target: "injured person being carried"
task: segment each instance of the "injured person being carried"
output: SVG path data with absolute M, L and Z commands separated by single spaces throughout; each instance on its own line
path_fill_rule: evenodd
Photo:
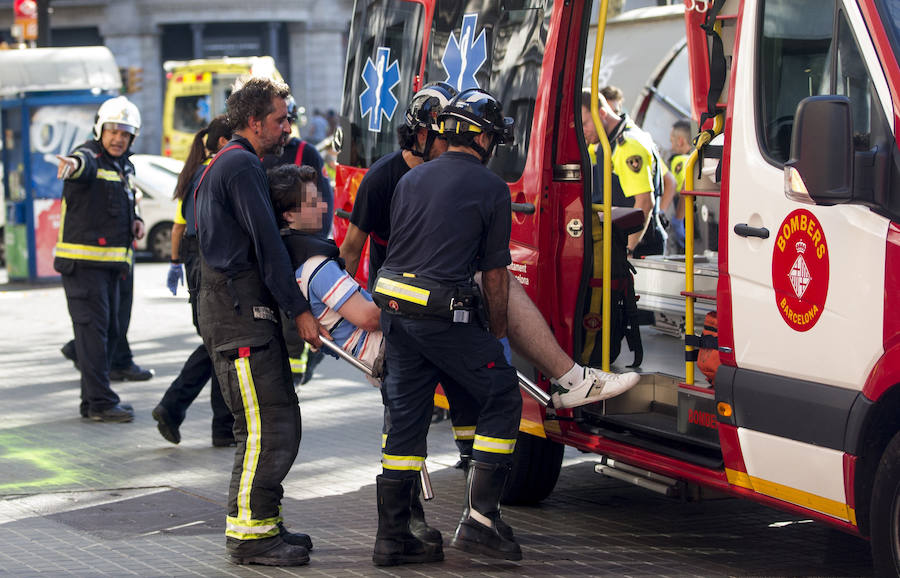
M 273 208 L 301 290 L 308 300 L 313 314 L 325 328 L 329 330 L 337 345 L 372 369 L 376 376 L 381 376 L 383 363 L 383 338 L 380 328 L 381 311 L 369 295 L 343 267 L 334 241 L 317 234 L 321 229 L 321 219 L 328 207 L 316 189 L 317 177 L 316 170 L 309 166 L 283 165 L 267 171 Z M 616 374 L 578 365 L 562 350 L 540 313 L 518 282 L 510 274 L 509 293 L 509 309 L 517 314 L 510 317 L 509 337 L 513 348 L 551 379 L 553 407 L 575 407 L 597 402 L 627 391 L 639 381 L 639 374 L 632 372 Z

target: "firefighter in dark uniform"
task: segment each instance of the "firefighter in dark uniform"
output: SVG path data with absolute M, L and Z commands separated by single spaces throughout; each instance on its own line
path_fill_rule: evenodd
M 317 186 L 322 199 L 326 201 L 328 209 L 324 215 L 320 235 L 324 238 L 328 237 L 332 227 L 334 212 L 334 197 L 330 182 L 324 171 L 324 162 L 315 145 L 293 136 L 285 145 L 280 155 L 269 154 L 263 157 L 262 162 L 266 170 L 286 164 L 293 164 L 299 166 L 312 166 L 317 172 Z M 311 350 L 307 344 L 285 323 L 284 336 L 288 350 L 290 363 L 295 385 L 306 384 L 311 378 L 314 370 L 324 358 L 324 352 Z M 290 123 L 295 123 L 297 119 L 297 105 L 293 96 L 288 96 L 287 103 Z
M 104 102 L 98 110 L 93 131 L 94 139 L 76 148 L 69 156 L 59 157 L 58 178 L 64 179 L 60 229 L 55 251 L 54 268 L 60 273 L 75 334 L 75 348 L 81 371 L 81 414 L 93 420 L 109 422 L 129 422 L 134 419 L 131 405 L 120 403 L 120 399 L 110 386 L 110 360 L 118 341 L 120 284 L 129 273 L 132 261 L 132 241 L 144 237 L 144 225 L 136 213 L 133 183 L 134 166 L 128 159 L 132 142 L 139 132 L 142 121 L 137 107 L 125 97 L 117 97 Z
M 290 259 L 280 237 L 260 156 L 269 153 L 279 154 L 290 132 L 286 101 L 290 89 L 284 83 L 263 78 L 252 78 L 228 97 L 228 117 L 235 135 L 211 162 L 196 191 L 196 213 L 201 259 L 201 276 L 198 314 L 201 334 L 211 356 L 226 402 L 235 418 L 234 433 L 237 445 L 229 492 L 226 526 L 226 549 L 233 563 L 293 566 L 309 563 L 310 536 L 286 532 L 280 510 L 283 488 L 281 483 L 295 460 L 299 448 L 301 424 L 297 397 L 293 387 L 279 317 L 279 306 L 295 324 L 300 335 L 316 347 L 322 345 L 318 334 L 327 335 L 313 316 L 293 276 Z
M 512 560 L 522 559 L 520 547 L 513 539 L 498 532 L 500 496 L 510 468 L 521 414 L 521 401 L 515 369 L 510 365 L 507 332 L 507 304 L 510 256 L 511 204 L 507 183 L 484 166 L 496 146 L 512 137 L 512 119 L 503 117 L 500 103 L 488 93 L 472 88 L 457 95 L 438 117 L 450 150 L 438 158 L 413 169 L 399 181 L 391 207 L 391 241 L 384 264 L 375 283 L 373 297 L 382 309 L 382 327 L 386 342 L 386 376 L 383 388 L 390 421 L 382 456 L 383 473 L 377 477 L 379 523 L 373 558 L 376 565 L 430 562 L 443 559 L 442 546 L 421 541 L 409 532 L 410 502 L 426 453 L 426 441 L 435 386 L 439 381 L 447 388 L 460 387 L 473 397 L 479 406 L 463 516 L 450 545 L 467 551 Z M 482 271 L 482 297 L 473 278 L 477 270 Z

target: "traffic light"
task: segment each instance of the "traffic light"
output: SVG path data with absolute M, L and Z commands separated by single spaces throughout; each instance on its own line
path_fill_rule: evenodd
M 126 69 L 122 69 L 122 87 L 126 94 L 133 94 L 136 92 L 140 92 L 143 87 L 144 77 L 144 69 L 137 66 L 130 66 Z

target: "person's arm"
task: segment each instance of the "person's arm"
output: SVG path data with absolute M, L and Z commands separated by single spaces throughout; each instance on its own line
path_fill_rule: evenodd
M 638 208 L 642 210 L 644 214 L 644 223 L 643 228 L 639 231 L 630 235 L 629 236 L 627 245 L 628 249 L 632 251 L 636 248 L 647 229 L 651 217 L 651 213 L 653 206 L 653 196 L 650 192 L 639 194 L 634 196 L 634 208 Z
M 356 291 L 337 311 L 345 320 L 358 327 L 368 332 L 376 331 L 380 329 L 380 323 L 381 311 L 377 305 L 364 297 L 361 293 Z
M 496 338 L 501 339 L 507 337 L 508 321 L 507 313 L 509 286 L 509 276 L 506 267 L 487 270 L 482 273 L 482 286 L 491 332 Z
M 359 265 L 363 249 L 368 235 L 351 222 L 348 229 L 345 237 L 340 247 L 340 257 L 344 260 L 346 271 L 352 276 L 356 275 Z
M 183 223 L 173 223 L 171 234 L 171 260 L 173 263 L 181 261 L 180 252 L 180 243 L 187 225 Z

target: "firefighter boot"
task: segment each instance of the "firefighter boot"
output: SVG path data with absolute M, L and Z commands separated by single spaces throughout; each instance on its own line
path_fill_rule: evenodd
M 442 535 L 438 530 L 429 526 L 426 522 L 422 502 L 420 498 L 421 492 L 421 482 L 419 478 L 415 478 L 415 486 L 411 495 L 410 510 L 410 523 L 409 521 L 410 532 L 418 539 L 428 544 L 442 544 Z
M 278 522 L 279 534 L 284 542 L 290 545 L 297 545 L 305 547 L 309 551 L 313 551 L 313 544 L 310 536 L 304 533 L 295 532 L 291 532 L 284 526 L 283 522 Z
M 573 408 L 601 401 L 623 393 L 638 383 L 640 376 L 635 371 L 622 374 L 615 374 L 588 367 L 583 368 L 576 363 L 571 370 L 552 383 L 551 388 L 551 396 L 554 408 Z
M 512 529 L 509 527 L 509 538 L 499 531 L 502 520 L 500 510 L 500 499 L 509 471 L 509 466 L 476 461 L 472 460 L 470 467 L 466 491 L 466 501 L 462 518 L 450 546 L 472 553 L 510 560 L 522 560 L 521 548 L 512 537 Z
M 377 501 L 379 521 L 373 556 L 374 565 L 389 566 L 404 564 L 424 563 L 442 561 L 444 557 L 441 543 L 432 544 L 421 541 L 412 534 L 409 527 L 411 495 L 416 489 L 415 478 L 396 480 L 380 475 L 376 477 L 377 485 Z

